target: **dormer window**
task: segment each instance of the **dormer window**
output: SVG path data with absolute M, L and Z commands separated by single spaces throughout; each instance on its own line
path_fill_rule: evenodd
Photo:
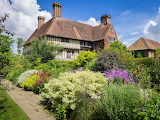
M 64 42 L 69 43 L 69 39 L 67 38 L 61 38 L 61 42 Z

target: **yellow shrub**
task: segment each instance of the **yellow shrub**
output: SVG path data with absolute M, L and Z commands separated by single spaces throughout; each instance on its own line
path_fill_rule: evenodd
M 26 89 L 29 90 L 33 90 L 34 86 L 36 81 L 40 79 L 40 76 L 38 75 L 33 75 L 29 77 L 21 84 L 21 87 Z

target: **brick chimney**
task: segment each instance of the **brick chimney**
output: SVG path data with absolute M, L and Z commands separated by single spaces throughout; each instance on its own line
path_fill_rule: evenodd
M 61 17 L 61 11 L 62 5 L 59 3 L 55 2 L 52 4 L 53 8 L 53 15 L 54 19 L 56 17 Z
M 45 22 L 45 18 L 42 16 L 38 16 L 38 28 L 40 28 Z
M 101 18 L 101 24 L 106 25 L 111 23 L 110 20 L 111 20 L 111 16 L 109 15 L 103 15 Z

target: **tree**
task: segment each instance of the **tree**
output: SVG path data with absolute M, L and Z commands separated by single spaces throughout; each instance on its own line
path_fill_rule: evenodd
M 127 51 L 127 46 L 122 43 L 118 40 L 116 40 L 110 43 L 108 48 L 107 49 L 107 50 L 112 51 L 116 53 L 117 53 L 118 56 L 120 56 L 120 58 L 129 58 L 127 57 L 132 58 L 133 58 L 132 51 L 131 53 L 128 49 Z
M 2 35 L 0 35 L 0 67 L 1 71 L 0 74 L 5 74 L 4 73 L 4 70 L 5 66 L 9 65 L 12 59 L 10 58 L 12 57 L 11 50 L 11 46 L 14 41 L 13 39 L 8 36 Z M 2 72 L 3 70 L 3 73 Z
M 41 58 L 42 62 L 45 63 L 49 60 L 51 60 L 55 59 L 56 55 L 60 54 L 62 52 L 63 48 L 57 45 L 54 45 L 56 44 L 50 42 L 45 39 L 47 38 L 40 38 L 42 39 L 37 39 L 32 42 L 31 44 L 31 48 L 28 52 L 30 55 L 30 60 L 33 61 L 37 59 L 37 58 Z
M 9 35 L 13 36 L 15 34 L 13 33 L 12 33 L 9 31 L 5 29 L 5 25 L 3 24 L 7 19 L 9 16 L 9 14 L 4 13 L 4 16 L 2 17 L 0 17 L 0 34 L 3 32 L 7 33 Z
M 17 41 L 17 50 L 18 54 L 22 54 L 23 44 L 24 46 L 24 40 L 22 38 L 18 38 Z

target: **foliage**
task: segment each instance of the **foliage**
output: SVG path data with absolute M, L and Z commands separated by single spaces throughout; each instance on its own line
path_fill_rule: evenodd
M 20 85 L 29 77 L 34 73 L 39 71 L 37 70 L 29 70 L 27 71 L 26 71 L 19 76 L 18 79 L 18 84 Z
M 156 49 L 155 54 L 156 57 L 160 57 L 160 49 Z
M 17 41 L 17 52 L 18 54 L 22 54 L 23 44 L 24 46 L 24 40 L 22 38 L 18 38 Z
M 58 78 L 54 78 L 50 80 L 49 81 L 44 87 L 44 93 L 43 91 L 42 96 L 44 99 L 48 99 L 51 102 L 53 106 L 52 107 L 56 106 L 59 104 L 63 104 L 65 105 L 67 109 L 75 110 L 78 106 L 80 103 L 83 103 L 83 108 L 86 104 L 84 100 L 87 96 L 87 99 L 96 100 L 94 99 L 99 99 L 100 97 L 99 95 L 101 94 L 102 86 L 104 86 L 105 82 L 106 82 L 106 78 L 104 78 L 103 74 L 99 73 L 95 73 L 90 71 L 80 71 L 82 72 L 70 73 L 61 73 L 59 77 Z
M 74 62 L 72 61 L 62 61 L 52 60 L 48 62 L 43 64 L 39 64 L 39 65 L 35 67 L 35 69 L 40 70 L 41 70 L 49 75 L 53 76 L 54 77 L 58 77 L 59 75 L 59 73 L 68 71 L 69 70 L 76 68 L 75 67 Z
M 37 58 L 41 58 L 42 62 L 42 63 L 46 63 L 48 60 L 52 60 L 55 59 L 56 55 L 57 55 L 62 52 L 62 47 L 59 46 L 53 43 L 46 40 L 46 38 L 42 38 L 40 39 L 34 40 L 31 44 L 31 49 L 27 49 L 29 50 L 28 52 L 30 55 L 30 60 L 33 61 L 37 59 Z
M 23 120 L 21 119 L 26 120 L 30 120 L 30 119 L 23 111 L 10 97 L 5 90 L 0 87 L 0 120 L 13 120 L 11 119 L 18 120 Z
M 3 53 L 8 52 L 12 49 L 10 48 L 12 44 L 14 41 L 11 37 L 3 35 L 0 35 L 0 52 Z
M 148 95 L 146 98 L 145 96 L 142 103 L 144 104 L 140 104 L 140 107 L 134 110 L 136 114 L 134 117 L 136 118 L 134 119 L 141 120 L 159 120 L 160 118 L 160 94 L 153 92 L 148 92 L 148 89 L 147 91 Z
M 26 80 L 22 82 L 21 87 L 27 90 L 33 90 L 34 88 L 35 82 L 40 79 L 39 75 L 35 74 L 33 75 L 32 75 L 26 79 Z
M 136 58 L 138 59 L 128 60 L 125 62 L 126 64 L 127 69 L 133 76 L 138 77 L 139 80 L 142 87 L 145 88 L 151 88 L 149 87 L 153 88 L 154 87 L 158 92 L 160 89 L 159 90 L 160 80 L 160 60 L 157 58 Z
M 104 50 L 100 53 L 99 54 L 95 64 L 95 71 L 105 72 L 103 71 L 108 70 L 109 70 L 117 68 L 123 68 L 124 66 L 123 62 L 121 61 L 120 60 L 116 53 L 115 52 L 107 51 L 109 50 Z
M 8 36 L 2 35 L 0 35 L 0 68 L 1 70 L 0 74 L 6 74 L 7 72 L 6 68 L 9 64 L 10 66 L 10 63 L 12 60 L 11 48 L 10 48 L 13 42 L 13 39 Z
M 141 98 L 140 91 L 139 87 L 133 84 L 123 84 L 119 85 L 115 84 L 109 84 L 109 85 L 105 87 L 100 100 L 99 101 L 96 106 L 96 110 L 94 111 L 92 116 L 92 120 L 107 120 L 105 119 L 114 120 L 132 120 L 134 115 L 134 111 L 133 111 L 139 104 L 139 99 Z
M 55 113 L 57 118 L 61 120 L 66 120 L 66 115 L 67 117 L 66 112 L 67 114 L 66 108 L 63 104 L 61 105 L 62 104 L 58 104 L 56 110 L 56 112 Z
M 4 32 L 9 35 L 13 36 L 15 34 L 13 33 L 12 33 L 9 31 L 5 29 L 5 27 L 4 23 L 7 19 L 9 16 L 9 14 L 4 13 L 4 16 L 1 16 L 0 19 L 0 35 L 3 31 Z
M 26 71 L 26 69 L 20 68 L 19 69 L 13 70 L 12 70 L 7 74 L 5 78 L 11 81 L 15 84 L 18 82 L 18 78 L 22 73 Z
M 132 84 L 138 82 L 138 78 L 134 80 L 133 76 L 131 76 L 127 70 L 117 69 L 115 70 L 108 70 L 103 73 L 105 73 L 105 77 L 108 78 L 108 81 L 111 82 L 119 84 L 124 83 L 128 84 Z
M 150 83 L 152 78 L 150 74 L 150 70 L 148 66 L 147 68 L 147 65 L 142 64 L 142 61 L 131 61 L 126 64 L 127 69 L 130 73 L 132 75 L 137 78 L 138 78 L 139 81 L 142 88 L 149 88 L 150 87 Z
M 142 58 L 143 57 L 142 52 L 138 51 L 132 51 L 132 55 L 133 54 L 135 58 Z
M 107 49 L 107 50 L 115 52 L 119 57 L 120 55 L 120 58 L 124 58 L 122 59 L 127 58 L 133 58 L 132 52 L 131 52 L 128 50 L 126 45 L 122 43 L 118 40 L 116 40 L 110 43 L 108 48 Z
M 91 60 L 96 59 L 97 53 L 94 51 L 81 51 L 77 57 L 77 59 L 75 59 L 75 62 L 78 67 L 85 67 L 86 66 L 88 62 L 93 61 Z

